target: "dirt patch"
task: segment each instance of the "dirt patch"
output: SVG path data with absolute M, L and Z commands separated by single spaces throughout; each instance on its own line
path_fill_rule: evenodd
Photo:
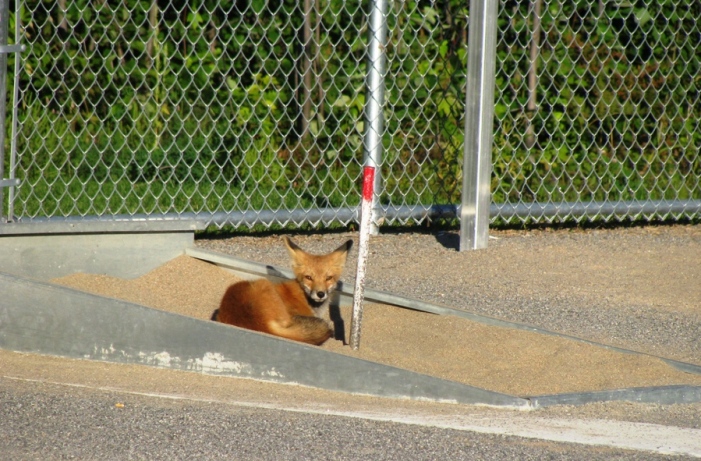
M 328 350 L 508 394 L 523 396 L 677 384 L 701 385 L 701 376 L 682 372 L 653 357 L 615 352 L 576 341 L 530 332 L 489 326 L 456 317 L 434 315 L 383 305 L 368 304 L 364 310 L 360 351 L 353 351 L 341 341 L 329 341 L 322 347 Z M 237 279 L 227 272 L 206 262 L 182 256 L 139 278 L 130 280 L 91 274 L 75 274 L 57 279 L 52 282 L 78 289 L 204 320 L 209 319 L 226 288 Z M 345 306 L 342 310 L 346 335 L 350 329 L 350 311 Z
M 701 384 L 701 377 L 680 372 L 658 359 L 642 355 L 622 353 L 559 337 L 519 330 L 490 326 L 456 317 L 433 315 L 390 306 L 369 304 L 364 309 L 360 351 L 354 351 L 337 341 L 325 344 L 325 348 L 333 351 L 428 374 L 512 395 L 526 396 L 675 384 Z M 350 308 L 342 316 L 350 319 Z
M 78 273 L 52 280 L 51 282 L 104 296 L 123 300 L 149 307 L 205 320 L 210 319 L 213 311 L 219 307 L 219 303 L 227 287 L 240 279 L 212 264 L 185 256 L 181 256 L 136 279 L 125 279 L 103 275 Z

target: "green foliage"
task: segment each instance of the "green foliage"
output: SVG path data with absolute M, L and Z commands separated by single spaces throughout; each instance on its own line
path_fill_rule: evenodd
M 15 213 L 23 216 L 143 213 L 356 206 L 363 150 L 367 29 L 365 1 L 318 0 L 309 16 L 314 44 L 305 64 L 303 2 L 211 0 L 181 2 L 123 0 L 119 2 L 71 0 L 63 12 L 59 2 L 27 1 L 21 7 L 22 42 L 29 45 L 21 60 L 17 175 L 23 182 L 15 202 Z M 701 198 L 699 56 L 701 6 L 697 2 L 661 1 L 603 2 L 604 10 L 587 1 L 543 2 L 536 88 L 527 86 L 533 30 L 532 3 L 507 0 L 500 5 L 492 188 L 495 202 L 567 201 Z M 467 1 L 410 1 L 390 2 L 382 200 L 396 205 L 457 203 L 460 198 L 467 49 Z M 537 110 L 526 110 L 530 90 L 536 94 Z M 305 65 L 313 73 L 310 85 L 305 87 Z
M 509 21 L 502 17 L 503 45 L 498 51 L 502 65 L 497 78 L 497 128 L 495 132 L 496 156 L 493 185 L 496 202 L 553 201 L 699 199 L 701 194 L 699 187 L 701 134 L 697 121 L 700 115 L 698 76 L 701 69 L 701 58 L 696 50 L 701 36 L 701 7 L 699 3 L 668 1 L 605 2 L 603 11 L 595 3 L 581 1 L 552 4 L 544 2 L 541 42 L 538 54 L 539 81 L 537 86 L 538 110 L 533 114 L 522 113 L 528 94 L 526 81 L 530 60 L 528 54 L 532 28 L 531 13 L 522 6 L 507 3 L 504 10 L 516 12 Z M 535 144 L 529 147 L 524 136 L 530 123 L 535 134 Z

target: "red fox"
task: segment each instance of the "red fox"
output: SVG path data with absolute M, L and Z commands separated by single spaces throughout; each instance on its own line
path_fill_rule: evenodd
M 328 308 L 331 294 L 336 287 L 342 273 L 348 252 L 354 241 L 349 240 L 332 252 L 325 255 L 308 254 L 287 237 L 284 241 L 290 255 L 295 279 L 275 284 L 266 279 L 238 282 L 229 287 L 222 298 L 219 309 L 212 315 L 212 320 L 319 346 L 332 336 L 333 332 L 326 320 L 319 317 Z

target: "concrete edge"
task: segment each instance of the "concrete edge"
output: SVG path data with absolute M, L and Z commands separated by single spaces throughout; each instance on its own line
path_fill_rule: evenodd
M 123 229 L 121 232 L 69 233 L 0 234 L 0 272 L 5 272 L 20 276 L 47 281 L 56 278 L 80 272 L 109 275 L 129 279 L 138 277 L 162 265 L 166 262 L 184 253 L 194 242 L 194 231 L 178 229 L 173 231 L 129 232 Z
M 0 224 L 0 236 L 54 235 L 59 234 L 108 233 L 112 234 L 131 233 L 176 232 L 193 232 L 197 230 L 202 230 L 206 227 L 203 222 L 189 219 L 172 219 L 144 218 L 124 216 L 108 220 L 99 220 L 80 217 L 74 218 L 56 218 L 23 222 L 22 221 Z
M 383 397 L 527 409 L 530 405 L 527 400 L 344 355 L 276 337 L 213 322 L 205 321 L 4 273 L 0 273 L 0 291 L 3 295 L 3 307 L 0 311 L 0 347 L 15 351 L 120 363 L 140 364 L 173 369 L 307 386 L 334 391 Z
M 678 385 L 674 386 L 662 386 L 642 388 L 631 388 L 606 391 L 588 392 L 527 397 L 533 408 L 542 408 L 557 405 L 581 405 L 591 403 L 614 401 L 627 401 L 641 403 L 668 404 L 684 404 L 701 402 L 701 386 L 693 386 Z

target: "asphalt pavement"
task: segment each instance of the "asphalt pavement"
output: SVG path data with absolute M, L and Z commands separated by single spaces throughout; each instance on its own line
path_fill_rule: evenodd
M 362 418 L 276 410 L 184 398 L 172 398 L 3 378 L 0 382 L 0 442 L 2 458 L 8 460 L 249 460 L 511 460 L 657 460 L 682 458 L 649 452 L 615 449 L 592 445 L 563 443 L 503 435 L 484 434 L 470 431 L 445 429 L 418 424 L 407 424 L 379 421 Z

